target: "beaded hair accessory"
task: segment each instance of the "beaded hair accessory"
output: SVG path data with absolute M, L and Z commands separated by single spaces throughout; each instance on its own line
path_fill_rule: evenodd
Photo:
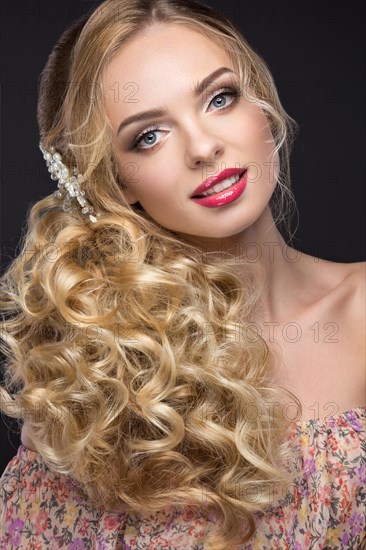
M 77 168 L 73 168 L 73 175 L 70 175 L 69 169 L 63 164 L 61 155 L 57 152 L 53 146 L 50 147 L 50 151 L 45 150 L 41 142 L 39 146 L 42 152 L 52 179 L 54 180 L 58 180 L 58 189 L 52 194 L 59 199 L 64 199 L 63 205 L 63 209 L 65 212 L 74 210 L 73 204 L 73 199 L 77 201 L 82 213 L 88 216 L 91 222 L 96 223 L 99 214 L 95 213 L 94 209 L 85 198 L 85 191 L 80 188 L 80 184 L 86 179 L 83 175 L 79 174 Z

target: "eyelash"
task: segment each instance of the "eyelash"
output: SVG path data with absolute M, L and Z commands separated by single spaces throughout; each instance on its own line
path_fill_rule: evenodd
M 233 98 L 232 102 L 228 105 L 217 109 L 215 109 L 221 111 L 229 109 L 234 106 L 237 102 L 241 95 L 240 90 L 236 85 L 231 87 L 224 87 L 217 90 L 208 98 L 208 105 L 210 105 L 214 99 L 221 95 L 228 95 Z M 145 148 L 139 148 L 138 145 L 146 135 L 155 131 L 162 131 L 165 129 L 158 125 L 153 125 L 140 132 L 133 140 L 130 150 L 136 150 L 139 152 L 143 152 L 150 151 L 155 148 L 155 143 L 153 146 Z

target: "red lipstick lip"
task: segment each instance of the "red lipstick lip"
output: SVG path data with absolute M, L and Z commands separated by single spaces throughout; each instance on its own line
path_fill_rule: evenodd
M 207 179 L 195 189 L 190 198 L 192 198 L 203 193 L 217 184 L 226 179 L 243 173 L 247 169 L 243 167 L 244 168 L 228 168 L 216 175 L 212 176 Z
M 192 201 L 196 202 L 198 205 L 210 208 L 216 208 L 225 206 L 235 202 L 244 192 L 246 188 L 248 179 L 248 170 L 245 170 L 243 174 L 238 181 L 225 190 L 215 193 L 212 195 L 196 197 L 192 197 Z

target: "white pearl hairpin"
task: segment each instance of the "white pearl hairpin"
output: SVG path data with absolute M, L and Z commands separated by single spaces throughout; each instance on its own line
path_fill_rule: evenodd
M 89 219 L 96 224 L 99 214 L 95 213 L 94 209 L 85 198 L 85 191 L 80 188 L 80 184 L 86 179 L 83 175 L 79 174 L 77 168 L 73 168 L 73 175 L 70 176 L 69 169 L 63 164 L 61 156 L 52 145 L 49 151 L 45 150 L 41 142 L 39 146 L 43 154 L 44 159 L 46 160 L 47 166 L 53 180 L 58 180 L 58 189 L 52 194 L 59 199 L 64 199 L 63 207 L 64 211 L 68 211 L 73 210 L 72 199 L 76 199 L 83 214 L 88 215 Z

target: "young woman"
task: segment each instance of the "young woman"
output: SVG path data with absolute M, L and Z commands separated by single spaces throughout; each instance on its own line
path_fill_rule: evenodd
M 3 411 L 22 421 L 22 444 L 1 478 L 1 543 L 3 548 L 114 548 L 241 549 L 361 548 L 364 540 L 365 463 L 364 454 L 366 416 L 364 362 L 364 265 L 324 262 L 291 248 L 289 230 L 284 238 L 277 226 L 288 219 L 293 202 L 289 174 L 289 155 L 296 125 L 282 107 L 267 66 L 230 22 L 207 6 L 188 0 L 107 0 L 61 35 L 42 74 L 38 113 L 42 153 L 59 190 L 31 207 L 24 249 L 34 254 L 19 254 L 1 280 L 3 349 L 8 357 L 6 387 L 1 389 Z

